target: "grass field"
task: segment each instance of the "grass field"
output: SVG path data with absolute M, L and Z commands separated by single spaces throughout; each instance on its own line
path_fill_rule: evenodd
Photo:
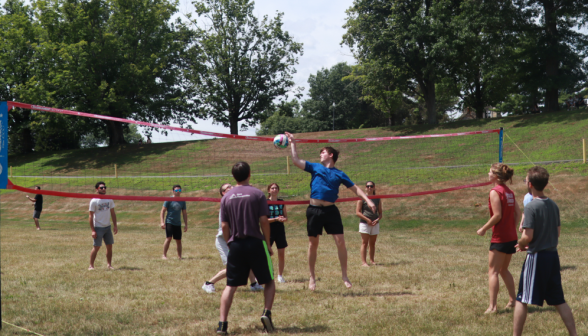
M 45 335 L 214 335 L 224 280 L 218 283 L 216 294 L 207 294 L 199 287 L 223 267 L 213 242 L 218 225 L 218 203 L 188 203 L 189 230 L 184 237 L 184 260 L 161 260 L 161 251 L 165 235 L 158 225 L 161 203 L 116 201 L 119 231 L 115 238 L 113 271 L 106 271 L 104 248 L 99 252 L 95 271 L 87 271 L 92 243 L 88 221 L 88 201 L 46 196 L 40 231 L 34 230 L 31 204 L 20 192 L 2 192 L 1 207 L 2 320 Z M 349 275 L 354 287 L 349 291 L 343 286 L 333 239 L 327 236 L 322 237 L 317 266 L 317 291 L 308 291 L 306 220 L 303 206 L 290 206 L 288 212 L 285 284 L 278 284 L 272 318 L 279 334 L 338 335 L 506 335 L 512 332 L 512 311 L 501 309 L 508 301 L 502 281 L 497 315 L 483 315 L 488 305 L 487 264 L 489 237 L 478 237 L 475 232 L 488 218 L 488 187 L 427 196 L 384 200 L 384 213 L 376 253 L 377 266 L 362 268 L 359 253 L 360 243 L 353 203 L 341 203 L 349 258 Z M 110 176 L 115 162 L 122 171 L 120 179 L 107 179 L 109 193 L 128 194 L 136 192 L 134 184 L 153 184 L 147 195 L 167 195 L 179 172 L 206 173 L 205 168 L 192 167 L 190 161 L 182 161 L 183 146 L 206 159 L 207 142 L 189 142 L 138 147 L 129 146 L 113 150 L 107 148 L 35 154 L 8 158 L 15 171 L 26 166 L 30 174 L 81 174 Z M 525 191 L 521 180 L 531 161 L 581 160 L 581 138 L 587 138 L 588 114 L 585 110 L 560 113 L 444 124 L 436 128 L 421 126 L 317 133 L 303 136 L 337 138 L 458 132 L 505 127 L 505 161 L 517 163 L 513 187 L 520 205 Z M 559 248 L 566 299 L 574 312 L 579 335 L 588 335 L 588 229 L 588 166 L 578 162 L 547 164 L 553 178 L 545 192 L 559 204 L 562 216 L 562 235 Z M 376 180 L 378 194 L 403 193 L 421 189 L 438 189 L 457 185 L 475 169 L 483 183 L 488 165 L 476 168 L 413 176 L 421 180 L 397 180 L 392 173 Z M 257 335 L 262 333 L 259 317 L 263 307 L 263 294 L 250 292 L 245 288 L 238 290 L 229 318 L 229 331 L 235 335 Z M 531 307 L 525 330 L 527 335 L 567 335 L 563 324 L 553 307 Z M 189 182 L 187 196 L 217 196 L 218 178 L 202 178 Z M 285 177 L 293 181 L 290 197 L 307 197 L 308 176 L 297 172 Z M 249 160 L 270 166 L 279 163 L 255 154 L 260 150 L 257 144 L 239 149 Z M 516 254 L 510 268 L 517 284 L 524 255 Z M 125 171 L 143 175 L 168 174 L 170 179 L 123 178 Z M 416 159 L 418 148 L 405 147 L 397 162 Z M 1 335 L 29 335 L 26 331 L 4 324 Z M 358 170 L 352 178 L 359 182 L 373 177 L 374 171 Z M 382 147 L 355 148 L 376 157 L 384 154 Z M 256 176 L 253 182 L 261 188 L 276 176 Z M 70 188 L 88 187 L 88 182 L 68 181 Z M 28 186 L 47 181 L 29 179 L 20 181 Z M 459 142 L 450 142 L 450 152 L 460 148 Z M 513 144 L 511 138 L 530 158 L 525 157 Z M 485 160 L 496 154 L 480 153 Z M 175 246 L 172 242 L 169 255 L 174 256 Z M 340 197 L 352 196 L 347 190 Z

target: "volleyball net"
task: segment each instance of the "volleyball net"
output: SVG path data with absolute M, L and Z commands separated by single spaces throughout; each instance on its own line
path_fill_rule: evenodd
M 147 128 L 158 135 L 154 143 L 127 144 L 113 149 L 108 147 L 53 152 L 11 157 L 3 172 L 9 179 L 8 188 L 31 193 L 34 186 L 40 185 L 42 194 L 67 197 L 87 198 L 96 196 L 94 186 L 96 182 L 103 181 L 109 186 L 108 198 L 127 200 L 158 201 L 169 199 L 171 187 L 179 183 L 183 190 L 182 196 L 191 201 L 219 201 L 218 187 L 224 183 L 234 183 L 230 168 L 238 161 L 249 162 L 252 173 L 250 183 L 264 191 L 269 183 L 279 183 L 281 197 L 290 203 L 307 203 L 310 193 L 310 175 L 292 164 L 290 147 L 281 150 L 272 146 L 273 137 L 246 136 L 218 133 L 80 112 L 7 101 L 0 113 L 8 113 L 13 108 L 29 109 L 39 114 L 54 113 L 68 115 L 72 118 L 92 118 L 132 124 Z M 438 134 L 398 135 L 387 129 L 376 129 L 296 134 L 299 158 L 312 162 L 318 162 L 321 147 L 332 146 L 340 152 L 336 167 L 343 170 L 361 189 L 366 181 L 375 181 L 379 198 L 403 197 L 437 193 L 487 185 L 487 174 L 490 164 L 502 161 L 502 129 L 456 133 Z M 351 193 L 341 193 L 342 201 L 356 200 Z M 350 139 L 349 134 L 358 136 Z

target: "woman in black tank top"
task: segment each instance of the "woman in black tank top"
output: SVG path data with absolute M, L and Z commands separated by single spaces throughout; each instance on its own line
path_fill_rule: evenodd
M 365 201 L 361 200 L 357 202 L 356 215 L 360 218 L 359 231 L 361 235 L 362 241 L 360 252 L 362 262 L 362 266 L 369 266 L 366 260 L 367 251 L 369 246 L 370 263 L 375 265 L 375 243 L 377 239 L 377 235 L 379 234 L 379 222 L 382 217 L 382 204 L 381 199 L 370 199 L 375 203 L 377 210 L 376 214 L 372 211 Z M 369 180 L 366 184 L 366 195 L 371 196 L 375 195 L 375 183 Z
M 276 244 L 278 251 L 278 276 L 277 283 L 285 283 L 286 281 L 283 277 L 284 264 L 285 258 L 285 249 L 288 245 L 286 239 L 284 223 L 287 221 L 287 215 L 286 206 L 283 204 L 268 204 L 269 212 L 268 220 L 270 223 L 270 245 Z M 271 201 L 284 201 L 278 198 L 279 188 L 278 183 L 272 183 L 267 187 L 268 193 L 268 200 Z

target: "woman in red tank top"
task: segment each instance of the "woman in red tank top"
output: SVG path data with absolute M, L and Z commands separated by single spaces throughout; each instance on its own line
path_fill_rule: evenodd
M 512 185 L 513 169 L 502 163 L 497 163 L 492 165 L 488 174 L 490 182 L 494 183 L 494 188 L 490 191 L 489 200 L 490 220 L 481 228 L 476 233 L 483 237 L 488 229 L 492 228 L 492 236 L 489 254 L 489 269 L 488 273 L 489 279 L 489 295 L 490 303 L 488 308 L 485 313 L 497 313 L 497 297 L 499 289 L 499 274 L 503 280 L 507 288 L 509 295 L 509 302 L 504 309 L 514 308 L 516 297 L 514 282 L 512 275 L 508 270 L 512 255 L 516 252 L 517 237 L 516 224 L 521 218 L 521 211 L 516 202 L 514 194 L 506 185 L 505 183 L 510 180 Z

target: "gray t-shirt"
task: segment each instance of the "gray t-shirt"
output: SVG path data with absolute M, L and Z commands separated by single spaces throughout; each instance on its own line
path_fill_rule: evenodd
M 533 229 L 533 238 L 528 247 L 528 253 L 534 253 L 542 251 L 557 251 L 558 239 L 558 228 L 560 225 L 560 218 L 559 209 L 555 202 L 548 198 L 535 198 L 524 207 L 524 219 L 523 228 Z
M 182 210 L 186 210 L 186 205 L 185 201 L 165 201 L 163 205 L 167 210 L 166 220 L 165 223 L 170 224 L 177 226 L 181 226 Z
M 261 231 L 259 221 L 260 217 L 269 215 L 267 200 L 263 192 L 256 188 L 251 186 L 236 186 L 227 192 L 223 197 L 221 201 L 221 222 L 229 222 L 230 232 L 230 237 L 227 243 L 231 242 L 236 238 L 242 239 L 248 237 L 258 238 L 263 240 L 265 239 Z

